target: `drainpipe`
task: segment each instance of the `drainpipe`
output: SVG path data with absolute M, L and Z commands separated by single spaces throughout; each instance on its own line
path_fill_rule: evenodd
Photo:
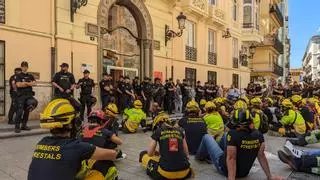
M 56 41 L 57 23 L 56 19 L 57 9 L 57 1 L 55 0 L 51 0 L 51 76 L 52 78 L 55 73 L 56 69 L 56 56 L 57 52 L 56 45 Z M 53 89 L 52 87 L 51 96 L 52 98 L 53 96 Z

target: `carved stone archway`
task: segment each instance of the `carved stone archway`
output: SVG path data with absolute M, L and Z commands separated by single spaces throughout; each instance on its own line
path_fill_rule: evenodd
M 152 44 L 153 38 L 153 26 L 151 17 L 145 5 L 143 0 L 101 0 L 98 9 L 97 23 L 99 27 L 109 29 L 108 16 L 110 10 L 114 4 L 126 7 L 130 12 L 134 18 L 136 22 L 138 30 L 138 39 L 141 49 L 140 62 L 141 68 L 140 76 L 143 77 L 143 76 L 152 77 L 153 73 L 153 48 Z M 100 47 L 98 51 L 99 55 L 99 63 L 101 66 L 102 53 Z M 99 40 L 99 45 L 101 48 L 101 40 Z

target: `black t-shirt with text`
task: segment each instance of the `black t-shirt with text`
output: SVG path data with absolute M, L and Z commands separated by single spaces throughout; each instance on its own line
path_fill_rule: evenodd
M 32 74 L 28 73 L 21 72 L 20 74 L 16 75 L 15 81 L 16 83 L 21 82 L 31 82 L 35 81 L 34 76 Z M 26 87 L 18 87 L 17 90 L 18 93 L 26 94 L 30 95 L 29 94 L 33 93 L 33 88 L 30 86 Z
M 248 175 L 257 156 L 260 149 L 261 145 L 264 141 L 264 137 L 263 136 L 258 130 L 254 130 L 250 132 L 242 131 L 238 131 L 234 129 L 233 129 L 228 132 L 227 137 L 227 146 L 235 146 L 237 150 L 236 169 L 236 177 L 244 177 Z M 220 159 L 221 163 L 226 167 L 227 150 L 225 150 L 224 157 Z
M 163 126 L 159 128 L 152 134 L 151 138 L 159 143 L 160 149 L 160 160 L 159 164 L 162 169 L 169 172 L 180 171 L 188 169 L 190 166 L 186 155 L 183 149 L 183 143 L 184 135 L 182 129 L 174 127 L 171 127 L 164 125 Z
M 183 117 L 179 122 L 179 126 L 183 128 L 185 131 L 186 139 L 188 146 L 190 154 L 196 154 L 197 151 L 202 140 L 203 135 L 207 134 L 207 130 L 205 121 L 200 117 Z
M 73 180 L 80 169 L 82 161 L 90 158 L 93 154 L 95 150 L 95 146 L 88 143 L 81 142 L 77 140 L 69 138 L 55 137 L 44 137 L 36 146 L 33 156 L 32 161 L 29 168 L 28 176 L 28 180 L 44 180 L 42 179 L 51 180 Z
M 89 78 L 81 78 L 80 80 L 79 78 L 78 85 L 80 85 L 81 89 L 81 91 L 80 95 L 91 95 L 92 93 L 92 89 L 94 88 L 95 84 L 93 79 Z
M 56 73 L 53 78 L 52 82 L 55 82 L 57 84 L 66 91 L 68 88 L 69 90 L 74 83 L 75 85 L 75 79 L 73 74 L 68 72 L 64 72 L 60 71 L 61 72 Z M 55 94 L 62 94 L 58 88 L 55 88 Z M 72 94 L 73 94 L 73 92 L 69 93 Z

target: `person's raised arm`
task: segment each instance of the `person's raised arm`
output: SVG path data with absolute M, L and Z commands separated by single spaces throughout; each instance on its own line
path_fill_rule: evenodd
M 236 162 L 237 154 L 237 150 L 236 146 L 228 146 L 227 149 L 227 162 L 228 176 L 228 180 L 235 180 L 236 176 Z
M 115 160 L 117 155 L 117 152 L 114 150 L 109 149 L 105 149 L 97 147 L 96 148 L 90 159 L 97 160 Z

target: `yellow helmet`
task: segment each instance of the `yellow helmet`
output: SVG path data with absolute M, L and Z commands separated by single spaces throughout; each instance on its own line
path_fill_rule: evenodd
M 207 102 L 205 99 L 201 99 L 200 102 L 200 104 L 201 106 L 205 106 Z
M 216 107 L 216 106 L 212 101 L 208 101 L 205 105 L 205 109 L 207 110 L 208 109 L 215 109 Z
M 293 105 L 291 101 L 289 100 L 291 99 L 284 99 L 281 104 L 283 107 L 289 108 L 293 108 Z
M 135 100 L 133 106 L 135 107 L 133 108 L 141 109 L 143 105 L 141 101 L 139 100 Z
M 253 105 L 261 105 L 262 102 L 260 98 L 257 97 L 250 100 L 252 101 L 250 103 Z
M 115 117 L 119 112 L 118 113 L 118 109 L 116 105 L 117 104 L 111 103 L 109 103 L 105 109 L 105 112 L 107 115 Z
M 303 98 L 301 101 L 301 105 L 304 106 L 307 104 L 308 100 L 307 98 Z
M 165 113 L 164 112 L 160 112 L 154 119 L 152 125 L 152 129 L 153 131 L 157 129 L 159 127 L 160 123 L 166 122 L 170 122 L 169 116 Z
M 317 104 L 318 100 L 315 98 L 308 98 L 307 102 L 314 105 Z
M 200 110 L 199 107 L 198 103 L 194 100 L 192 100 L 188 102 L 186 106 L 186 111 L 189 112 L 198 112 Z
M 234 104 L 234 109 L 238 110 L 239 109 L 247 109 L 247 105 L 243 100 L 239 100 L 235 102 L 237 103 Z
M 223 104 L 223 99 L 220 97 L 216 98 L 212 101 L 217 105 L 219 104 L 219 105 Z
M 46 129 L 51 129 L 62 128 L 66 125 L 71 124 L 71 123 L 76 117 L 76 112 L 74 108 L 70 103 L 68 100 L 59 98 L 52 101 L 47 105 L 42 114 L 40 114 L 40 127 Z
M 267 103 L 272 104 L 274 104 L 274 102 L 272 98 L 268 98 L 266 99 Z
M 301 102 L 302 98 L 300 95 L 293 95 L 291 98 L 291 99 L 293 103 L 297 103 Z
M 248 105 L 249 103 L 250 105 L 250 101 L 247 96 L 243 96 L 239 99 L 242 100 Z

